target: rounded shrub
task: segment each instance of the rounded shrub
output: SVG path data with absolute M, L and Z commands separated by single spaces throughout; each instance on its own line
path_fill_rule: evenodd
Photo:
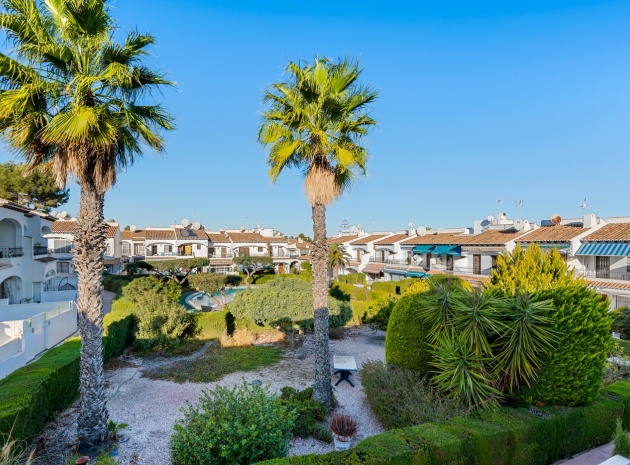
M 197 404 L 189 404 L 181 409 L 185 417 L 176 423 L 170 442 L 172 461 L 173 465 L 194 465 L 201 464 L 226 465 L 243 465 L 286 456 L 297 413 L 266 388 L 259 385 L 250 386 L 244 383 L 231 389 L 219 386 L 214 390 L 203 391 Z
M 555 309 L 551 316 L 555 323 L 555 330 L 559 336 L 555 346 L 541 361 L 541 370 L 535 382 L 528 388 L 522 388 L 516 393 L 516 397 L 528 403 L 539 402 L 555 405 L 572 406 L 585 404 L 595 399 L 601 386 L 605 363 L 611 343 L 611 335 L 612 319 L 609 313 L 608 300 L 603 298 L 579 280 L 572 284 L 539 293 L 539 299 L 552 299 Z
M 416 371 L 422 374 L 428 374 L 431 367 L 429 363 L 431 359 L 429 340 L 430 325 L 424 324 L 418 317 L 418 310 L 423 304 L 424 294 L 412 294 L 399 299 L 393 307 L 387 328 L 385 344 L 385 351 L 386 363 Z

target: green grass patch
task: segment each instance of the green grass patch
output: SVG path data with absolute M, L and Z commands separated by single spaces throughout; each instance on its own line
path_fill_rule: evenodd
M 281 348 L 270 346 L 221 347 L 217 340 L 202 355 L 193 359 L 174 362 L 167 366 L 144 372 L 144 376 L 153 379 L 169 380 L 180 383 L 187 382 L 205 383 L 215 381 L 228 374 L 240 371 L 246 372 L 277 363 L 282 357 L 283 352 Z

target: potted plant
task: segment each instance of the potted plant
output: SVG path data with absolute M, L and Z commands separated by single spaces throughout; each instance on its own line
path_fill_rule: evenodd
M 342 414 L 335 414 L 330 421 L 330 426 L 334 442 L 335 450 L 345 450 L 350 448 L 353 436 L 356 434 L 357 428 L 357 423 L 351 416 Z

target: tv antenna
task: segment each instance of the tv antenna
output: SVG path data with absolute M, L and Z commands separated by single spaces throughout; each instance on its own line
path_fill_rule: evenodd
M 581 204 L 580 203 L 580 207 L 582 211 L 582 215 L 584 215 L 585 208 L 587 207 L 587 198 L 584 198 Z
M 518 209 L 522 209 L 523 207 L 523 199 L 520 199 L 516 201 L 516 208 Z

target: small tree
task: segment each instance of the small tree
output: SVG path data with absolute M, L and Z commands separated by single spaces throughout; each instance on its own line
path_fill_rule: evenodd
M 167 347 L 177 344 L 191 326 L 192 322 L 185 308 L 172 300 L 165 294 L 159 293 L 155 290 L 150 290 L 137 296 L 134 307 L 134 313 L 138 320 L 135 336 L 135 344 L 142 349 L 147 349 L 155 347 Z
M 198 269 L 208 265 L 209 261 L 207 258 L 189 258 L 185 259 L 157 260 L 154 261 L 144 262 L 147 268 L 153 271 L 161 277 L 173 280 L 179 284 L 183 284 L 189 275 L 193 270 Z
M 269 267 L 273 265 L 273 258 L 269 256 L 253 256 L 241 255 L 234 258 L 233 263 L 241 268 L 245 272 L 247 276 L 245 282 L 248 288 L 250 287 L 249 280 L 253 274 Z
M 135 303 L 139 301 L 144 295 L 151 292 L 163 295 L 171 302 L 177 302 L 181 294 L 181 287 L 173 281 L 169 280 L 168 281 L 161 279 L 156 276 L 146 276 L 148 277 L 136 278 L 124 287 L 122 292 L 123 296 Z
M 225 287 L 228 276 L 226 275 L 211 273 L 198 273 L 189 276 L 188 280 L 190 285 L 199 291 L 205 292 L 221 309 L 226 305 L 225 293 Z M 221 294 L 221 299 L 216 298 L 215 294 Z
M 67 202 L 69 197 L 69 189 L 61 189 L 57 186 L 55 177 L 50 173 L 41 168 L 28 170 L 24 165 L 10 162 L 0 164 L 0 197 L 21 204 L 31 205 L 43 211 L 48 212 L 52 209 Z

